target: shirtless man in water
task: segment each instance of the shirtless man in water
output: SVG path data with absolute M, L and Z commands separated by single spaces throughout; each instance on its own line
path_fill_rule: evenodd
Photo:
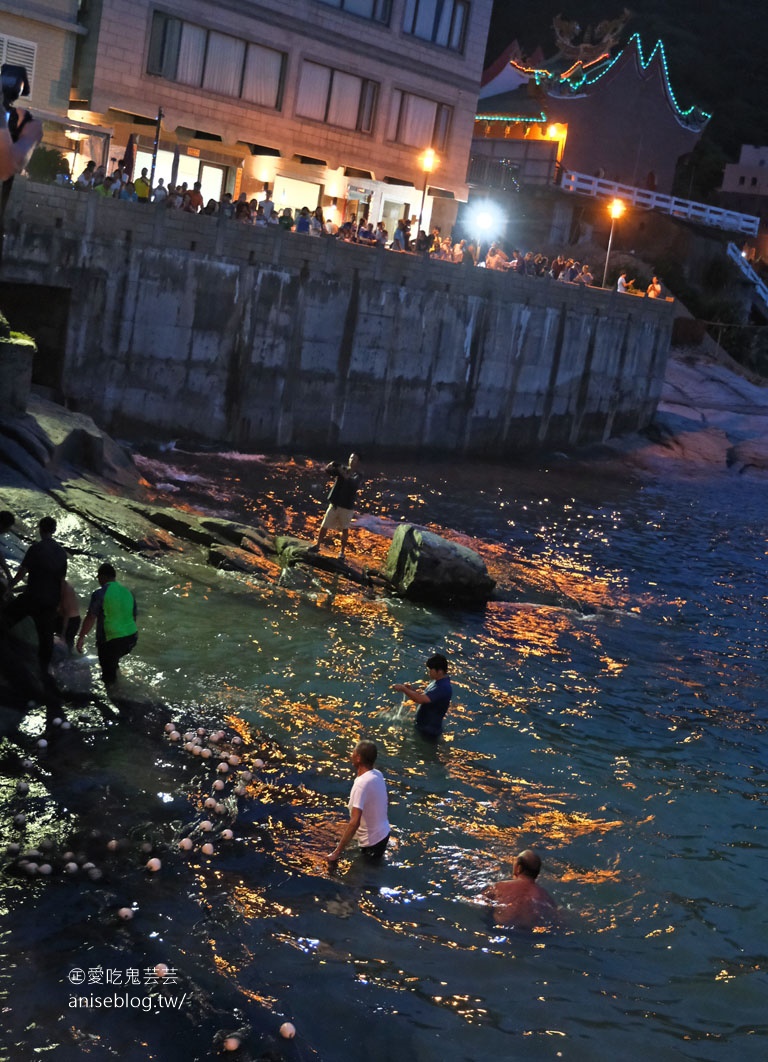
M 541 867 L 541 859 L 533 850 L 525 850 L 518 855 L 514 863 L 512 879 L 501 881 L 484 890 L 483 896 L 492 902 L 494 918 L 497 925 L 507 925 L 523 929 L 531 929 L 541 926 L 551 926 L 557 923 L 557 906 L 551 895 L 535 881 Z

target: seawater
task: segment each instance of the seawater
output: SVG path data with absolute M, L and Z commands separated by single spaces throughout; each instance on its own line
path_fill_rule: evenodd
M 378 566 L 399 521 L 410 520 L 475 548 L 515 601 L 493 602 L 483 611 L 440 609 L 373 594 L 320 572 L 289 571 L 282 580 L 190 570 L 121 558 L 142 605 L 142 642 L 124 671 L 183 718 L 206 717 L 268 738 L 270 751 L 259 801 L 235 855 L 193 873 L 177 867 L 146 897 L 129 942 L 116 931 L 91 892 L 49 931 L 54 951 L 147 948 L 149 939 L 207 995 L 199 1009 L 232 1007 L 234 1026 L 266 1011 L 296 1024 L 297 1040 L 272 1042 L 270 1057 L 404 1060 L 563 1059 L 579 1062 L 625 1059 L 763 1060 L 768 1056 L 766 886 L 766 499 L 760 481 L 703 471 L 639 477 L 617 467 L 562 461 L 536 467 L 384 463 L 371 465 L 352 542 L 354 563 Z M 310 537 L 321 515 L 326 484 L 318 461 L 235 454 L 173 453 L 144 456 L 141 468 L 164 500 Z M 347 857 L 332 874 L 324 861 L 346 819 L 351 747 L 362 735 L 378 742 L 396 840 L 382 868 L 368 868 Z M 560 933 L 514 934 L 493 926 L 478 893 L 510 870 L 522 847 L 537 848 L 545 862 L 541 880 L 564 910 Z M 419 740 L 393 682 L 423 680 L 424 659 L 435 650 L 448 656 L 455 690 L 444 738 L 435 746 Z M 193 1032 L 187 1044 L 162 1038 L 164 1017 L 136 1015 L 110 1056 L 108 1032 L 86 1041 L 99 1057 L 185 1059 L 210 1057 Z M 120 754 L 133 763 L 150 804 L 178 796 L 156 792 L 155 771 L 173 768 L 177 750 L 127 743 Z M 13 939 L 35 956 L 35 930 L 26 921 Z M 14 973 L 35 997 L 33 978 L 19 966 Z M 49 1037 L 54 1057 L 68 1057 L 56 1034 Z M 57 966 L 52 960 L 42 979 L 55 983 Z

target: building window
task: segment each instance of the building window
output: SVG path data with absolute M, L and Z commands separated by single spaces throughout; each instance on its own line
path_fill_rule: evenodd
M 738 184 L 742 187 L 745 183 L 745 178 L 743 175 L 738 177 Z
M 428 99 L 398 90 L 393 90 L 387 139 L 401 144 L 421 149 L 431 147 L 439 151 L 445 151 L 448 141 L 452 112 L 452 108 Z
M 0 35 L 0 64 L 8 64 L 21 66 L 25 67 L 30 86 L 30 92 L 33 92 L 34 78 L 34 70 L 36 55 L 36 43 L 3 35 Z
M 213 93 L 245 100 L 268 108 L 280 109 L 286 55 L 273 49 L 200 27 L 156 11 L 153 16 L 147 67 L 147 73 Z
M 375 82 L 309 61 L 303 61 L 298 87 L 296 115 L 367 134 L 372 131 L 378 88 Z
M 750 183 L 751 187 L 755 187 L 757 184 L 757 179 L 756 177 L 752 177 L 750 181 Z
M 465 32 L 469 13 L 469 4 L 464 0 L 406 0 L 403 27 L 404 31 L 419 38 L 455 51 L 463 51 Z
M 391 12 L 391 0 L 319 0 L 326 4 L 362 18 L 388 25 Z

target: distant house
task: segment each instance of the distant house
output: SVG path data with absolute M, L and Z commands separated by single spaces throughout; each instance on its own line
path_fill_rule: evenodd
M 758 216 L 760 220 L 760 233 L 754 242 L 758 254 L 765 260 L 768 256 L 768 146 L 759 147 L 750 145 L 742 145 L 738 162 L 726 165 L 718 198 L 719 204 L 725 208 Z
M 566 34 L 558 33 L 559 52 L 551 61 L 543 62 L 539 53 L 524 61 L 516 42 L 484 73 L 474 132 L 470 182 L 502 187 L 515 168 L 523 184 L 549 183 L 560 167 L 670 194 L 677 160 L 693 150 L 711 116 L 694 106 L 682 109 L 671 87 L 663 45 L 659 41 L 646 60 L 638 34 L 614 55 L 615 33 L 606 32 L 601 40 L 573 46 Z M 608 24 L 615 31 L 617 23 Z

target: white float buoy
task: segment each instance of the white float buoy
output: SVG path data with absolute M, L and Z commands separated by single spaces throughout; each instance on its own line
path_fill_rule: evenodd
M 48 745 L 48 741 L 44 738 L 42 738 L 37 741 L 37 746 L 42 749 L 46 749 Z
M 146 869 L 152 872 L 156 872 L 160 870 L 162 865 L 160 858 L 154 857 L 148 860 L 146 864 Z
M 223 761 L 218 764 L 217 769 L 220 773 L 225 773 L 229 771 L 229 765 Z
M 162 978 L 168 975 L 169 971 L 168 966 L 164 963 L 157 963 L 154 968 L 154 972 L 156 976 Z
M 208 731 L 204 728 L 201 727 L 197 729 L 197 734 L 202 737 L 206 735 Z
M 233 766 L 239 765 L 241 761 L 240 757 L 236 755 L 229 755 L 228 759 L 228 763 Z
M 280 1027 L 279 1033 L 283 1038 L 290 1039 L 295 1037 L 296 1033 L 295 1026 L 290 1022 L 284 1022 Z
M 52 720 L 52 725 L 57 727 L 62 725 L 63 721 L 62 717 L 57 717 Z
M 64 720 L 61 725 L 62 730 L 67 730 L 71 729 L 71 722 L 67 720 Z
M 107 844 L 107 849 L 113 852 L 118 850 L 119 844 L 118 840 L 112 838 Z
M 215 808 L 217 805 L 217 801 L 212 797 L 208 797 L 204 802 L 204 807 L 211 809 Z
M 133 913 L 132 908 L 124 907 L 119 909 L 117 913 L 119 918 L 124 921 L 130 921 L 133 917 Z
M 26 758 L 22 760 L 22 765 L 26 770 L 34 766 L 34 761 L 30 759 Z
M 243 781 L 248 782 L 252 780 L 253 776 L 252 772 L 246 770 L 241 772 L 240 777 Z
M 204 854 L 209 856 L 214 853 L 214 845 L 210 843 L 206 843 L 201 846 L 201 850 Z
M 204 831 L 204 832 L 208 832 L 212 830 L 213 826 L 212 822 L 208 820 L 203 820 L 200 824 L 200 829 Z
M 102 875 L 102 871 L 97 867 L 93 867 L 88 870 L 88 875 L 91 880 L 96 881 L 101 879 Z
M 39 865 L 39 873 L 47 876 L 51 874 L 53 869 L 51 865 L 47 863 Z
M 166 733 L 170 733 L 172 731 L 176 729 L 175 723 L 171 722 L 165 722 L 164 729 Z
M 193 846 L 193 843 L 191 839 L 187 837 L 180 839 L 178 846 L 181 850 L 187 851 L 191 850 Z
M 17 792 L 21 795 L 26 795 L 29 791 L 29 786 L 27 782 L 21 780 L 17 782 L 16 788 Z
M 253 762 L 255 767 L 260 769 L 265 766 L 265 761 L 260 758 L 256 758 Z
M 181 734 L 176 730 L 174 730 L 169 733 L 169 739 L 173 742 L 178 742 L 181 738 Z
M 191 750 L 193 755 L 198 757 L 202 755 L 202 750 L 199 745 L 193 745 Z
M 86 871 L 91 871 L 89 870 L 95 869 L 95 864 L 91 862 L 83 862 L 82 865 L 82 869 Z
M 207 759 L 212 756 L 212 752 L 210 748 L 202 748 L 200 754 L 203 758 Z
M 29 862 L 24 864 L 25 870 L 29 876 L 34 876 L 38 871 L 38 865 L 33 862 Z
M 236 735 L 232 737 L 232 744 L 235 745 L 241 745 L 242 743 L 242 739 L 240 736 Z
M 227 828 L 222 830 L 220 835 L 222 839 L 227 840 L 232 840 L 234 835 L 232 830 Z
M 79 868 L 76 862 L 67 862 L 64 868 L 65 872 L 69 874 L 74 874 L 78 872 Z
M 222 791 L 225 787 L 225 782 L 220 779 L 216 779 L 213 783 L 213 789 L 218 792 Z
M 247 790 L 245 786 L 239 784 L 234 791 L 237 796 L 242 796 L 246 795 Z
M 223 1048 L 227 1051 L 235 1051 L 239 1049 L 241 1045 L 241 1041 L 239 1037 L 234 1035 L 230 1035 L 223 1042 Z
M 215 810 L 216 814 L 221 815 L 226 812 L 226 806 L 222 803 L 215 803 Z

